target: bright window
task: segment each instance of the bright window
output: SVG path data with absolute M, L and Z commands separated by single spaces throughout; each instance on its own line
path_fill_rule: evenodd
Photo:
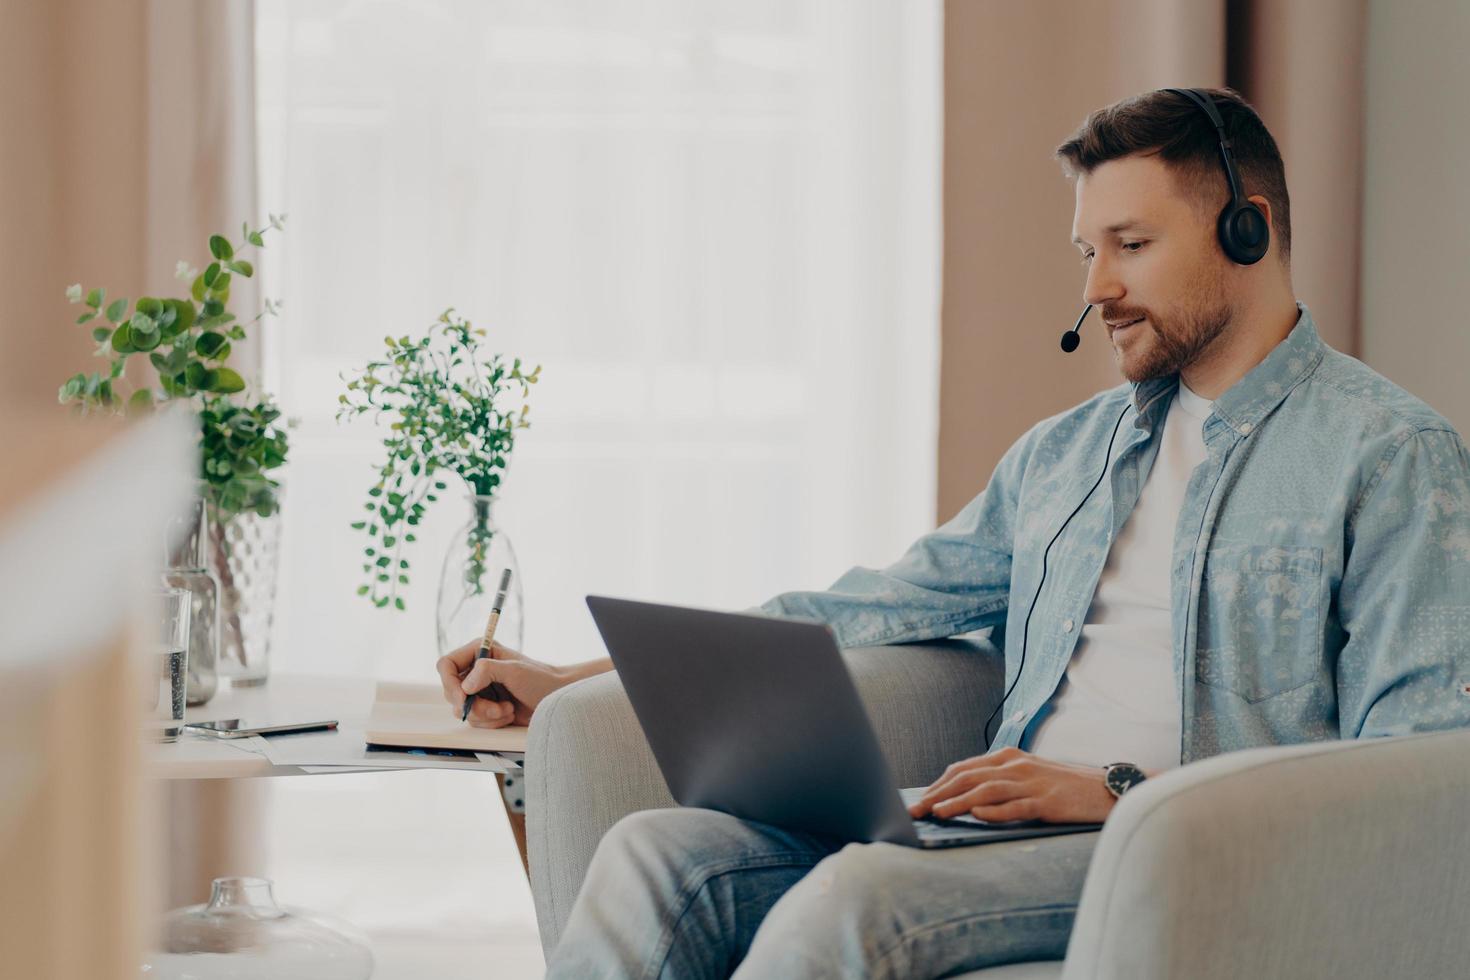
M 728 608 L 750 607 L 783 590 L 824 587 L 852 564 L 885 565 L 934 524 L 939 275 L 940 11 L 939 1 L 757 0 L 725 2 L 256 0 L 261 208 L 290 215 L 286 231 L 264 250 L 264 292 L 285 299 L 284 316 L 267 330 L 266 381 L 300 423 L 292 438 L 275 670 L 431 680 L 438 561 L 466 505 L 450 493 L 420 531 L 406 613 L 376 611 L 356 596 L 363 539 L 349 527 L 371 481 L 377 433 L 334 423 L 339 374 L 380 353 L 384 334 L 418 333 L 448 305 L 487 329 L 498 349 L 544 367 L 495 512 L 522 563 L 528 654 L 559 663 L 603 655 L 582 598 L 590 592 Z M 272 854 L 285 899 L 341 914 L 378 933 L 494 936 L 529 927 L 529 898 L 513 862 L 465 879 L 453 849 L 421 842 L 508 833 L 477 773 L 273 780 Z M 333 826 L 330 851 L 319 849 L 323 825 Z M 409 780 L 433 793 L 393 792 Z

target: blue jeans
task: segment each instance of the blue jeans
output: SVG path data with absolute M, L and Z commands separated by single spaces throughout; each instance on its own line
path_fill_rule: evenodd
M 885 843 L 852 844 L 748 821 L 709 809 L 681 808 L 635 812 L 618 822 L 600 842 L 559 944 L 548 960 L 546 977 L 700 978 L 705 977 L 932 977 L 1004 963 L 1063 958 L 1097 836 L 1096 832 L 929 851 Z

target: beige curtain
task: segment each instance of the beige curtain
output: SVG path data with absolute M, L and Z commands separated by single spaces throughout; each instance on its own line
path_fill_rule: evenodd
M 93 368 L 92 341 L 63 294 L 70 282 L 104 286 L 111 297 L 180 294 L 186 285 L 173 279 L 177 260 L 204 265 L 209 233 L 221 232 L 237 239 L 242 221 L 259 222 L 255 201 L 253 3 L 155 0 L 0 0 L 0 297 L 0 413 L 27 413 L 41 420 L 61 414 L 55 394 L 64 377 Z M 251 872 L 257 864 L 256 834 L 261 808 L 259 787 L 223 781 L 170 786 L 160 852 L 168 858 L 161 899 L 166 906 L 205 899 L 213 874 Z M 247 321 L 259 307 L 254 284 L 236 280 L 231 305 Z M 257 374 L 258 347 L 237 343 L 232 360 L 247 378 Z M 30 447 L 5 445 L 7 456 Z M 27 428 L 17 427 L 15 441 L 26 439 Z
M 1294 286 L 1298 297 L 1310 305 L 1328 344 L 1356 353 L 1364 10 L 1362 0 L 1295 0 L 1291 3 L 1153 0 L 1031 0 L 1025 4 L 952 0 L 946 4 L 945 51 L 944 269 L 937 519 L 945 521 L 982 489 L 1003 452 L 1031 425 L 1121 381 L 1094 316 L 1083 330 L 1083 346 L 1071 355 L 1060 353 L 1057 340 L 1082 310 L 1083 275 L 1068 239 L 1074 198 L 1051 153 L 1092 110 L 1126 96 L 1158 87 L 1232 85 L 1257 107 L 1282 148 L 1292 200 Z
M 0 405 L 53 406 L 60 381 L 79 370 L 91 370 L 91 339 L 62 294 L 72 281 L 105 286 L 111 295 L 134 297 L 180 290 L 172 274 L 179 258 L 200 266 L 207 258 L 206 239 L 215 230 L 238 236 L 242 220 L 258 221 L 255 203 L 252 2 L 200 3 L 178 0 L 0 0 L 0 296 L 5 297 L 0 313 Z M 232 306 L 253 316 L 258 296 L 243 282 L 233 289 Z M 237 365 L 251 377 L 258 359 L 250 345 L 236 345 Z

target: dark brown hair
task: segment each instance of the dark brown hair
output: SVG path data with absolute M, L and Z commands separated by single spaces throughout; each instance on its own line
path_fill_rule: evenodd
M 1055 150 L 1068 177 L 1089 173 L 1105 162 L 1138 154 L 1157 155 L 1171 166 L 1181 192 L 1192 199 L 1212 226 L 1229 199 L 1229 184 L 1221 161 L 1217 131 L 1207 115 L 1191 99 L 1160 89 L 1126 99 L 1091 112 L 1079 129 Z M 1230 88 L 1202 89 L 1213 100 L 1223 121 L 1245 196 L 1262 195 L 1270 202 L 1272 230 L 1283 264 L 1289 264 L 1291 240 L 1289 200 L 1282 159 L 1277 144 L 1254 109 Z

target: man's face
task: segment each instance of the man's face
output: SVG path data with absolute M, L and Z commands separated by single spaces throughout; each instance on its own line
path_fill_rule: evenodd
M 1235 312 L 1226 285 L 1231 266 L 1217 244 L 1213 216 L 1206 218 L 1179 190 L 1170 168 L 1155 156 L 1133 156 L 1105 163 L 1077 179 L 1073 235 L 1087 269 L 1084 300 L 1100 307 L 1121 373 L 1133 383 L 1177 373 L 1201 357 L 1223 335 Z

